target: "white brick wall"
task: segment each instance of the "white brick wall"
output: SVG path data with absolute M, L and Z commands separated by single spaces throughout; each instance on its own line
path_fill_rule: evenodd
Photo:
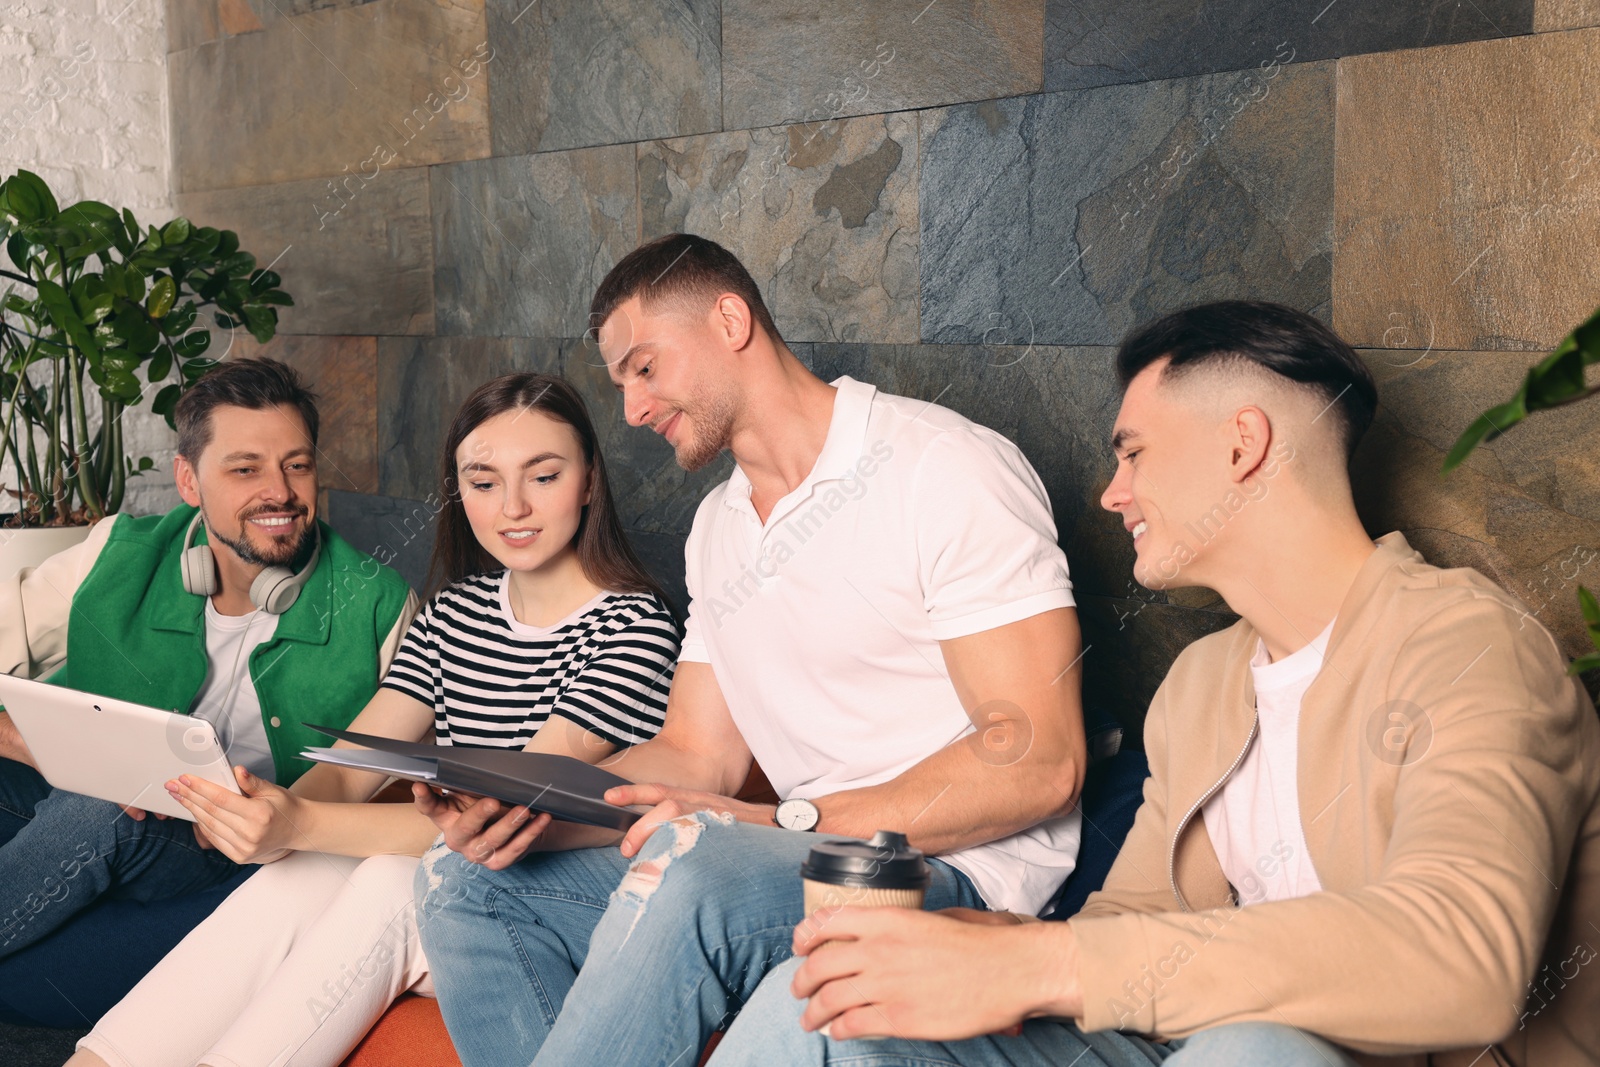
M 9 0 L 0 7 L 0 173 L 26 168 L 45 178 L 63 204 L 86 198 L 132 209 L 142 225 L 163 223 L 174 215 L 170 193 L 164 0 Z M 125 414 L 124 441 L 135 456 L 147 454 L 156 460 L 158 470 L 131 481 L 124 510 L 140 514 L 165 510 L 178 501 L 170 479 L 174 436 L 145 406 Z M 0 469 L 0 482 L 11 484 L 11 471 Z

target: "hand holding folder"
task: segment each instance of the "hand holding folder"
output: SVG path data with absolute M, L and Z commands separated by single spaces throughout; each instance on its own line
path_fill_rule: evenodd
M 639 811 L 610 804 L 603 799 L 606 790 L 630 781 L 572 757 L 508 749 L 470 748 L 415 743 L 307 724 L 317 731 L 366 748 L 308 748 L 300 754 L 305 759 L 386 774 L 450 791 L 489 797 L 567 821 L 625 831 L 640 818 Z

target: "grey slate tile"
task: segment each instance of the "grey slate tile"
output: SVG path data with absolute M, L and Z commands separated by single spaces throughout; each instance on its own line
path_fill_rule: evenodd
M 994 331 L 1034 343 L 1114 345 L 1137 324 L 1186 304 L 1233 296 L 1275 300 L 1326 318 L 1330 299 L 1333 207 L 1333 63 L 1322 63 L 1017 98 L 921 113 L 922 340 L 963 344 L 991 339 Z
M 489 37 L 496 56 L 488 93 L 494 155 L 508 155 L 637 141 L 715 131 L 721 128 L 721 0 L 678 0 L 667 4 L 638 0 L 489 0 L 487 6 Z
M 1147 0 L 1138 4 L 1115 0 L 1048 0 L 1044 55 L 1046 91 L 1157 80 L 1224 71 L 1250 69 L 1272 59 L 1301 62 L 1531 33 L 1534 28 L 1535 0 L 1311 0 Z
M 1044 0 L 982 0 L 956 4 L 909 0 L 883 0 L 868 4 L 844 0 L 726 0 L 722 25 L 724 129 L 742 129 L 934 106 L 1038 91 L 1041 87 Z
M 587 327 L 587 310 L 593 292 L 611 266 L 639 243 L 634 148 L 623 145 L 497 158 L 431 167 L 433 234 L 439 265 L 435 277 L 439 335 L 580 337 Z

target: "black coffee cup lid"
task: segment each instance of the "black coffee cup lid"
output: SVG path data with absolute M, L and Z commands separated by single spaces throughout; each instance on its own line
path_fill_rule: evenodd
M 910 846 L 904 834 L 879 830 L 870 841 L 853 840 L 821 841 L 814 845 L 801 868 L 802 878 L 826 884 L 858 886 L 887 889 L 925 888 L 931 878 L 931 871 L 921 851 Z

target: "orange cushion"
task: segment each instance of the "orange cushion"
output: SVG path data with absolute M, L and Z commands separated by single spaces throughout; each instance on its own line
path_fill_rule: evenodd
M 341 1067 L 461 1067 L 461 1062 L 451 1043 L 435 1000 L 406 993 L 395 1002 L 346 1060 Z M 717 1032 L 712 1035 L 699 1060 L 701 1067 L 707 1062 L 724 1034 Z
M 407 993 L 395 1002 L 345 1061 L 344 1067 L 461 1067 L 461 1061 L 453 1047 L 436 1001 Z

